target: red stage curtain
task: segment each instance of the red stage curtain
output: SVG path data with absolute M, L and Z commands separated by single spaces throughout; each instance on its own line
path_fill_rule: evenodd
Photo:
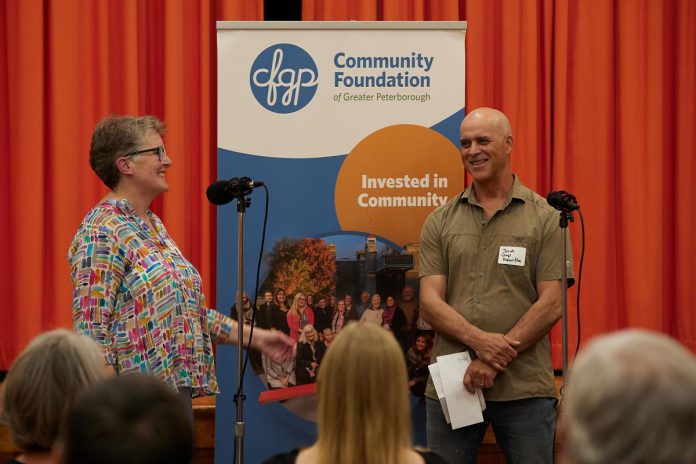
M 512 121 L 515 138 L 513 168 L 525 183 L 543 195 L 558 188 L 573 192 L 579 199 L 587 225 L 587 247 L 582 296 L 582 341 L 596 334 L 630 326 L 644 327 L 670 334 L 696 352 L 696 301 L 690 265 L 696 261 L 696 186 L 696 164 L 693 153 L 696 140 L 696 3 L 691 0 L 656 1 L 558 0 L 440 0 L 436 1 L 392 0 L 305 0 L 302 17 L 307 20 L 467 20 L 468 26 L 466 45 L 466 107 L 492 106 L 503 110 Z M 575 288 L 569 292 L 569 341 L 573 349 L 576 339 Z M 580 256 L 580 226 L 578 216 L 571 226 L 577 270 Z M 555 364 L 560 367 L 560 326 L 552 334 Z
M 107 1 L 79 0 L 1 0 L 0 5 L 0 186 L 2 195 L 0 236 L 1 276 L 0 369 L 7 369 L 18 352 L 39 332 L 59 326 L 71 327 L 71 294 L 67 250 L 77 227 L 85 214 L 107 191 L 89 168 L 88 157 L 91 132 L 97 120 L 108 114 L 154 114 L 166 122 L 170 133 L 164 138 L 174 165 L 168 175 L 171 190 L 152 206 L 161 216 L 179 247 L 201 272 L 209 299 L 214 297 L 215 210 L 205 199 L 205 187 L 216 178 L 216 20 L 263 20 L 263 0 L 226 1 L 150 0 Z

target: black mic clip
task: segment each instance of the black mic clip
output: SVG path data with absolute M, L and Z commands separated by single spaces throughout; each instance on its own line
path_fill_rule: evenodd
M 563 230 L 568 227 L 568 222 L 574 222 L 572 212 L 576 210 L 580 210 L 580 208 L 575 197 L 571 194 L 565 191 L 551 191 L 546 198 L 548 204 L 560 212 L 560 226 Z
M 231 193 L 236 197 L 240 197 L 245 196 L 250 194 L 254 188 L 263 185 L 263 182 L 254 182 L 251 178 L 247 177 L 242 177 L 238 178 L 234 177 L 227 181 L 227 190 Z
M 580 206 L 578 205 L 576 197 L 569 193 L 565 191 L 553 191 L 548 194 L 546 198 L 549 205 L 562 212 L 569 212 L 579 210 Z

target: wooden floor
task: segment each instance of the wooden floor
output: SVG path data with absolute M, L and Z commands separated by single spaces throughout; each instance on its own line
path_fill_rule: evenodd
M 194 399 L 195 441 L 195 464 L 214 464 L 215 424 L 215 397 Z M 483 444 L 479 452 L 477 464 L 502 464 L 506 462 L 497 444 L 491 428 L 489 427 L 486 433 Z M 9 431 L 6 426 L 0 424 L 0 463 L 4 463 L 18 454 L 20 450 L 15 447 L 10 440 Z M 556 456 L 560 449 L 560 438 L 557 434 L 556 441 Z M 560 379 L 556 378 L 557 388 L 560 384 Z

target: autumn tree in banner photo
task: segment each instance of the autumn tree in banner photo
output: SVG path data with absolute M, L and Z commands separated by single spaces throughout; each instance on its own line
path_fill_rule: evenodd
M 265 289 L 282 288 L 290 295 L 297 291 L 301 291 L 317 295 L 327 295 L 335 291 L 335 276 L 336 272 L 335 253 L 332 247 L 320 239 L 312 238 L 295 239 L 289 238 L 283 238 L 276 243 L 267 258 L 270 270 L 264 285 Z

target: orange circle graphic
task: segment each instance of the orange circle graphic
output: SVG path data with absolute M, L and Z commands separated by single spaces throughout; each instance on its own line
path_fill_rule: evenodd
M 338 219 L 343 230 L 357 231 L 374 234 L 385 238 L 402 247 L 409 243 L 417 243 L 424 220 L 431 211 L 450 200 L 464 189 L 464 174 L 458 149 L 445 137 L 432 129 L 415 125 L 396 125 L 380 129 L 359 142 L 347 156 L 338 175 L 335 192 L 335 206 Z

